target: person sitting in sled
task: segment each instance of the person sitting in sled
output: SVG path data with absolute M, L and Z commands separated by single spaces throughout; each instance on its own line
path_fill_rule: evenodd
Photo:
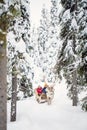
M 46 84 L 45 82 L 43 89 L 42 88 L 42 93 L 46 94 L 46 89 L 48 86 L 47 82 Z
M 42 94 L 42 87 L 39 85 L 37 89 L 36 89 L 39 96 Z

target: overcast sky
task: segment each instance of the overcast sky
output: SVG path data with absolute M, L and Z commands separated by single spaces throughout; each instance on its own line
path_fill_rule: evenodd
M 38 26 L 41 14 L 41 10 L 43 6 L 44 3 L 47 9 L 48 8 L 49 10 L 50 6 L 50 0 L 30 0 L 30 12 L 31 22 L 31 26 L 34 25 Z

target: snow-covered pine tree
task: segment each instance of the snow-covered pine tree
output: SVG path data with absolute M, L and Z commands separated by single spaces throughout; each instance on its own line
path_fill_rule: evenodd
M 77 49 L 76 50 L 80 58 L 79 71 L 79 75 L 81 76 L 80 80 L 81 82 L 80 83 L 85 86 L 87 86 L 87 57 L 86 59 L 87 53 L 87 35 L 86 37 L 87 33 L 86 30 L 87 26 L 86 22 L 87 24 L 87 10 L 86 12 L 87 8 L 86 10 L 87 6 L 87 2 L 84 0 L 83 1 L 81 0 L 78 2 L 78 40 Z
M 45 7 L 45 5 L 42 9 L 42 16 L 41 14 L 42 17 L 40 21 L 40 25 L 38 29 L 38 47 L 39 59 L 38 63 L 39 67 L 41 67 L 43 72 L 45 72 L 47 67 L 47 63 L 46 65 L 47 61 L 47 50 L 48 52 L 47 48 L 49 33 L 49 18 L 48 11 Z
M 22 38 L 23 42 L 24 41 L 26 48 L 26 53 L 25 51 L 26 54 L 25 55 L 27 55 L 28 58 L 29 56 L 31 52 L 30 52 L 33 48 L 31 44 L 30 46 L 30 1 L 28 0 L 21 0 L 20 3 L 21 16 L 22 17 L 18 19 L 16 24 L 14 25 L 18 28 L 18 32 L 16 28 L 15 30 L 16 34 L 16 39 L 18 39 Z M 24 75 L 26 75 L 27 78 L 27 75 L 30 75 L 27 73 L 32 73 L 32 69 L 31 71 L 32 65 L 30 68 L 31 59 L 28 60 L 30 61 L 27 61 L 26 56 L 23 56 L 26 58 L 22 59 L 22 60 L 24 67 L 25 69 L 26 67 Z M 28 78 L 32 80 L 31 77 L 28 77 Z M 33 74 L 29 74 L 31 75 Z
M 50 15 L 50 26 L 49 30 L 50 34 L 49 32 L 49 37 L 48 46 L 49 44 L 48 49 L 48 64 L 49 68 L 47 74 L 48 72 L 48 81 L 53 82 L 55 81 L 55 76 L 53 72 L 54 64 L 55 66 L 57 58 L 57 55 L 58 43 L 59 45 L 58 40 L 58 0 L 51 0 L 51 4 Z
M 15 52 L 17 56 L 18 61 L 16 62 L 18 62 L 17 65 L 18 66 L 17 70 L 19 69 L 21 77 L 21 78 L 19 78 L 20 81 L 19 82 L 21 81 L 22 76 L 25 75 L 26 75 L 27 79 L 30 78 L 28 79 L 32 78 L 27 76 L 29 76 L 29 73 L 31 73 L 31 70 L 29 62 L 32 62 L 30 61 L 31 60 L 27 61 L 26 56 L 26 54 L 28 58 L 29 56 L 29 51 L 30 51 L 32 47 L 30 45 L 30 16 L 29 7 L 30 3 L 29 0 L 22 0 L 20 1 L 14 4 L 17 4 L 20 8 L 21 16 L 17 18 L 16 18 L 11 22 L 9 32 L 10 33 L 12 34 L 9 34 L 14 36 L 11 39 L 8 34 L 8 54 L 11 53 L 12 53 L 12 51 L 10 47 L 9 49 L 9 46 L 13 48 L 16 48 L 17 44 L 20 44 L 16 42 L 20 42 L 21 45 L 21 47 L 24 40 L 26 51 L 25 49 L 25 54 L 19 47 L 19 51 L 17 48 L 17 50 L 15 49 Z M 10 57 L 8 57 L 10 62 L 13 62 L 11 55 Z M 18 87 L 20 84 L 20 82 L 19 84 Z
M 20 8 L 20 13 L 21 11 L 20 15 L 22 16 L 14 18 L 10 25 L 9 32 L 9 33 L 11 36 L 10 38 L 8 34 L 8 54 L 11 54 L 9 55 L 8 56 L 9 62 L 11 66 L 10 67 L 11 70 L 10 71 L 11 73 L 8 73 L 11 75 L 12 74 L 12 84 L 10 79 L 10 84 L 12 85 L 10 90 L 12 90 L 12 94 L 11 111 L 11 121 L 15 121 L 16 119 L 16 104 L 17 94 L 20 94 L 16 92 L 18 91 L 18 92 L 20 91 L 21 83 L 20 84 L 21 80 L 22 76 L 25 75 L 26 75 L 27 80 L 30 79 L 29 74 L 30 71 L 29 62 L 27 62 L 25 54 L 26 55 L 28 55 L 30 47 L 30 22 L 29 18 L 30 20 L 29 4 L 30 4 L 28 0 L 23 0 L 19 1 L 16 1 L 14 4 Z M 20 48 L 19 49 L 18 51 L 17 45 L 20 41 L 20 43 L 22 46 L 21 41 L 23 44 L 23 40 L 25 42 L 25 46 L 26 50 L 24 54 Z M 33 93 L 32 89 L 32 85 L 28 84 L 30 83 L 28 81 L 26 85 L 28 88 L 28 90 L 26 90 L 28 94 L 27 96 L 31 96 Z M 14 72 L 14 65 L 16 70 Z M 22 98 L 18 95 L 19 97 L 17 98 Z M 21 78 L 19 78 L 17 77 L 21 77 Z M 22 72 L 20 71 L 23 70 Z
M 78 9 L 77 7 L 78 11 L 77 13 L 78 17 L 77 16 L 78 24 L 78 42 L 76 50 L 78 55 L 79 55 L 79 59 L 78 72 L 78 80 L 79 88 L 79 92 L 86 91 L 87 89 L 87 1 L 83 0 L 79 0 L 81 1 L 78 1 L 78 7 L 77 5 Z M 82 102 L 82 109 L 86 110 L 87 112 L 87 95 L 84 95 L 84 98 L 82 100 L 83 104 Z
M 65 0 L 61 0 L 61 3 L 63 7 L 63 9 L 60 15 L 60 24 L 61 28 L 60 37 L 62 41 L 62 46 L 61 44 L 59 49 L 60 51 L 58 53 L 58 60 L 56 66 L 57 73 L 60 75 L 62 69 L 63 70 L 65 78 L 66 78 L 68 85 L 69 92 L 69 96 L 71 97 L 73 102 L 73 106 L 76 106 L 77 104 L 77 80 L 76 82 L 77 78 L 77 68 L 76 63 L 78 62 L 78 58 L 75 48 L 76 50 L 77 38 L 77 17 L 75 12 L 77 11 L 77 2 L 72 0 L 71 2 L 71 0 L 67 1 Z M 73 6 L 73 10 L 72 8 Z
M 7 31 L 9 26 L 9 22 L 16 16 L 17 16 L 19 11 L 18 12 L 18 8 L 13 4 L 13 1 L 12 4 L 8 5 L 8 1 L 2 0 L 0 2 L 0 129 L 2 130 L 6 130 L 7 128 L 7 113 L 6 115 L 7 110 L 6 106 L 7 102 L 5 101 L 7 101 L 6 90 L 6 82 L 7 84 L 6 77 L 6 49 L 7 39 L 6 41 Z

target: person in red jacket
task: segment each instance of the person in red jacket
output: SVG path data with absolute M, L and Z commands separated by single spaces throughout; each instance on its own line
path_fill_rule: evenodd
M 42 87 L 39 85 L 37 89 L 37 92 L 39 96 L 42 94 Z

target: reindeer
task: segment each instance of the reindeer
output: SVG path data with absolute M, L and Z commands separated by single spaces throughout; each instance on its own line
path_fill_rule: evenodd
M 46 91 L 47 91 L 46 96 L 47 94 L 47 102 L 49 106 L 52 102 L 53 97 L 54 99 L 54 86 L 49 86 L 51 87 L 48 87 Z

